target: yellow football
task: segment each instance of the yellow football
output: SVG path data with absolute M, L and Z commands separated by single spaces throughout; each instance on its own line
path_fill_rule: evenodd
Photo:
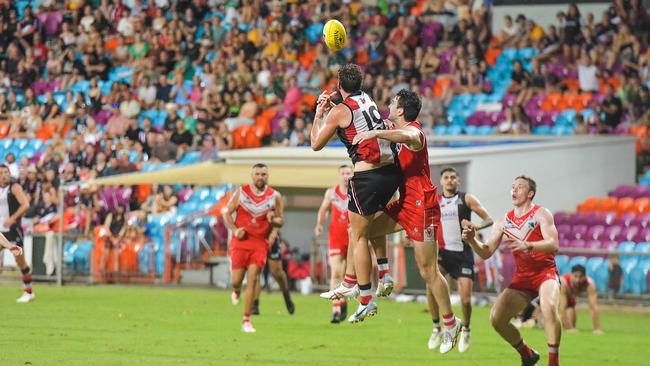
M 328 20 L 323 29 L 323 38 L 327 47 L 333 51 L 338 51 L 344 48 L 346 41 L 347 37 L 345 28 L 342 23 L 337 20 Z

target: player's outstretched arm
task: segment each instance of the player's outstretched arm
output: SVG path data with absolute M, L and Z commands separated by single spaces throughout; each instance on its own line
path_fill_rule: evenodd
M 358 144 L 364 141 L 378 138 L 395 143 L 406 144 L 410 150 L 415 151 L 422 149 L 424 141 L 424 137 L 420 130 L 411 126 L 406 126 L 404 127 L 387 130 L 375 130 L 367 131 L 357 134 L 353 140 L 353 144 Z
M 593 332 L 597 334 L 601 334 L 602 332 L 600 325 L 600 321 L 598 301 L 597 290 L 595 284 L 590 279 L 587 289 L 588 301 L 588 305 L 590 309 L 592 317 Z
M 463 220 L 462 224 L 463 228 L 462 236 L 464 241 L 469 244 L 472 248 L 482 259 L 489 259 L 497 249 L 501 242 L 503 235 L 504 235 L 502 230 L 503 222 L 501 218 L 493 228 L 487 243 L 482 243 L 476 236 L 476 230 L 469 220 Z
M 326 190 L 323 200 L 318 211 L 317 222 L 314 231 L 315 236 L 317 237 L 321 235 L 323 231 L 324 224 L 327 219 L 331 205 L 331 200 L 332 188 Z
M 0 246 L 10 250 L 14 256 L 18 256 L 22 254 L 23 252 L 22 248 L 9 242 L 6 238 L 1 232 L 0 235 Z
M 328 94 L 327 92 L 323 92 L 319 97 L 317 101 L 316 111 L 310 134 L 310 138 L 311 146 L 314 151 L 319 151 L 324 148 L 334 135 L 341 121 L 351 121 L 350 110 L 344 105 L 340 104 L 332 108 L 331 101 L 331 97 L 333 97 L 334 93 Z M 331 109 L 330 113 L 324 118 L 324 114 Z
M 494 224 L 494 222 L 492 218 L 486 209 L 482 205 L 480 201 L 474 196 L 470 194 L 466 194 L 465 200 L 469 208 L 480 217 L 483 221 L 478 224 L 473 224 L 476 230 L 480 230 L 490 226 Z

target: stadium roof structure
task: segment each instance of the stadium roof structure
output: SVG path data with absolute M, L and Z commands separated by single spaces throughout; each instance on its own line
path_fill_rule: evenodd
M 82 183 L 94 185 L 112 185 L 161 184 L 215 185 L 229 184 L 242 184 L 250 182 L 251 164 L 244 164 L 240 163 L 228 164 L 213 162 L 203 162 L 195 164 L 180 166 L 175 166 L 167 169 L 144 172 L 138 172 L 111 176 L 90 180 Z M 338 175 L 333 173 L 332 166 L 328 165 L 273 163 L 268 163 L 269 171 L 269 183 L 276 187 L 301 188 L 328 188 L 337 184 Z

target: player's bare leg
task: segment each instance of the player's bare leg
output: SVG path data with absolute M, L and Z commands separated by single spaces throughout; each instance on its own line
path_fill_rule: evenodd
M 233 305 L 238 305 L 241 295 L 241 288 L 246 271 L 245 269 L 233 269 L 231 275 L 231 281 L 233 292 L 231 296 L 231 300 Z
M 470 340 L 470 323 L 472 310 L 471 299 L 473 280 L 467 277 L 459 277 L 457 281 L 461 304 L 462 312 L 462 325 L 459 343 L 459 352 L 465 352 L 469 348 Z
M 255 290 L 256 285 L 259 279 L 260 268 L 256 265 L 253 264 L 248 266 L 246 273 L 248 281 L 245 292 L 244 301 L 244 312 L 242 324 L 241 329 L 245 332 L 254 332 L 256 331 L 252 324 L 250 320 L 251 312 L 252 305 L 254 300 Z
M 359 298 L 360 305 L 356 312 L 350 316 L 349 321 L 353 323 L 363 321 L 365 317 L 375 315 L 377 311 L 377 307 L 373 299 L 373 295 L 371 289 L 371 258 L 368 243 L 368 230 L 373 218 L 372 216 L 363 216 L 349 211 L 349 216 L 351 231 L 351 236 L 350 245 L 354 246 L 354 266 L 360 293 Z
M 490 315 L 490 320 L 493 327 L 505 341 L 509 343 L 520 354 L 522 361 L 522 365 L 527 366 L 534 365 L 539 359 L 539 354 L 530 348 L 524 341 L 518 329 L 510 323 L 510 320 L 522 311 L 530 302 L 530 298 L 522 292 L 507 288 L 499 295 Z
M 260 273 L 257 280 L 255 285 L 254 298 L 253 304 L 251 310 L 251 314 L 254 315 L 258 315 L 260 314 L 259 309 L 259 301 L 261 294 L 261 278 L 262 274 Z
M 286 307 L 289 314 L 293 314 L 295 311 L 295 306 L 292 301 L 290 295 L 287 276 L 282 266 L 282 260 L 268 260 L 268 264 L 272 275 L 278 284 L 282 292 Z
M 21 254 L 15 257 L 16 262 L 21 271 L 22 275 L 23 287 L 23 292 L 21 296 L 16 300 L 19 303 L 24 303 L 33 301 L 35 299 L 35 295 L 32 290 L 32 272 L 25 259 L 24 254 Z
M 437 244 L 434 240 L 427 242 L 414 242 L 415 257 L 421 276 L 427 284 L 434 296 L 443 315 L 444 325 L 442 344 L 440 346 L 440 353 L 448 353 L 455 345 L 460 329 L 460 324 L 457 320 L 452 310 L 449 292 L 449 288 L 446 280 L 439 271 L 438 260 Z
M 380 235 L 371 239 L 371 244 L 374 250 L 377 259 L 378 271 L 378 280 L 376 292 L 376 297 L 387 297 L 391 294 L 394 287 L 393 279 L 390 273 L 387 255 L 387 244 L 385 235 Z
M 558 310 L 559 306 L 560 290 L 560 283 L 556 280 L 546 280 L 540 287 L 540 308 L 544 321 L 544 327 L 548 344 L 549 360 L 549 366 L 559 366 L 559 351 L 561 335 L 561 324 Z
M 440 313 L 438 304 L 428 284 L 426 287 L 427 302 L 432 319 L 433 325 L 433 330 L 428 342 L 428 349 L 435 349 L 439 347 L 442 342 L 442 335 L 440 323 Z M 446 273 L 444 269 L 438 264 L 438 268 L 441 274 L 445 277 Z
M 328 260 L 330 271 L 330 290 L 335 289 L 343 280 L 343 276 L 346 265 L 346 261 L 342 255 L 329 255 Z M 347 310 L 343 311 L 346 306 L 346 299 L 334 299 L 332 302 L 332 316 L 331 323 L 338 323 L 347 317 Z
M 352 244 L 352 238 L 350 233 L 349 243 L 347 251 L 344 276 L 343 277 L 343 282 L 340 282 L 335 288 L 320 294 L 320 297 L 332 300 L 336 300 L 354 298 L 358 296 L 359 292 L 354 261 L 354 252 L 355 248 Z

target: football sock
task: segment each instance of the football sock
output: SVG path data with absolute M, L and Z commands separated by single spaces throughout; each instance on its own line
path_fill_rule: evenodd
M 559 349 L 560 345 L 558 344 L 548 344 L 548 355 L 549 353 L 548 360 L 548 366 L 558 366 L 560 365 L 559 360 Z
M 359 285 L 360 292 L 359 301 L 362 305 L 366 305 L 372 300 L 372 296 L 371 285 L 370 283 L 367 284 Z
M 343 286 L 347 288 L 351 288 L 355 286 L 357 283 L 356 275 L 352 274 L 348 274 L 346 273 L 344 277 L 343 284 Z
M 456 324 L 456 319 L 453 312 L 451 312 L 447 314 L 443 314 L 443 319 L 444 325 L 446 328 L 450 328 L 455 326 Z
M 389 273 L 389 271 L 388 258 L 377 258 L 378 268 L 378 276 L 381 280 L 385 275 Z
M 523 338 L 516 344 L 512 346 L 515 348 L 522 358 L 522 359 L 526 359 L 531 357 L 532 355 L 532 351 L 530 347 L 524 342 Z
M 24 292 L 31 294 L 32 292 L 32 275 L 31 270 L 29 266 L 28 266 L 22 269 L 21 268 L 23 285 Z

